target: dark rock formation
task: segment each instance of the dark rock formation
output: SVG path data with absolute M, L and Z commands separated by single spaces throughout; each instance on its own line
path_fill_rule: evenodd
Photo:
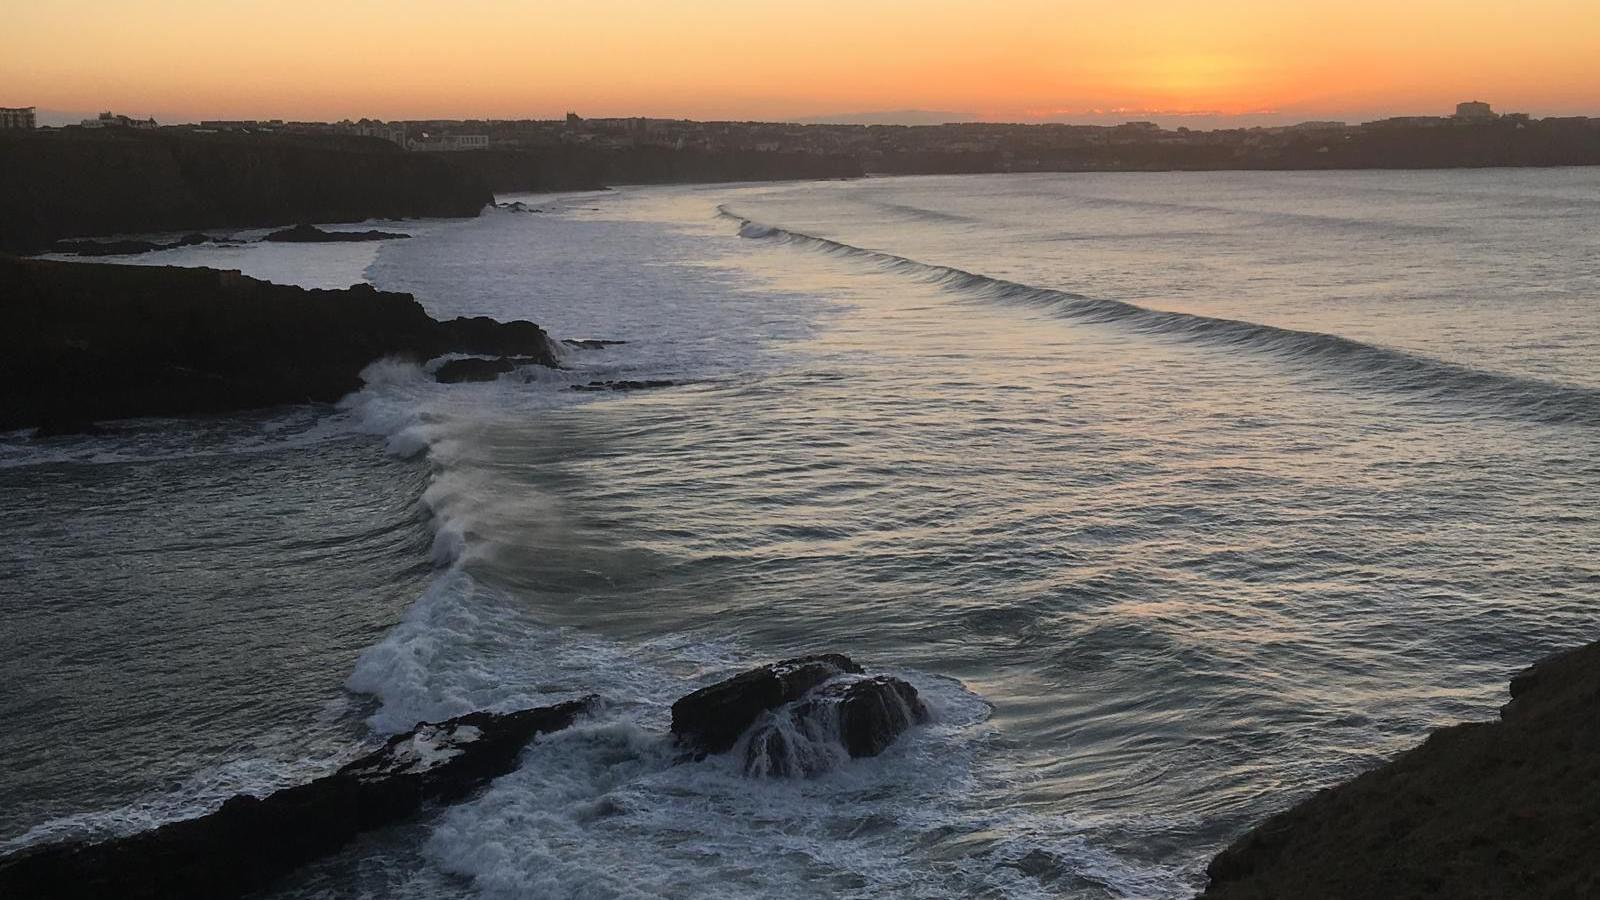
M 484 317 L 437 322 L 408 294 L 380 292 L 364 284 L 343 290 L 309 290 L 254 280 L 234 272 L 206 269 L 24 260 L 0 256 L 0 419 L 0 430 L 40 425 L 60 431 L 103 419 L 220 412 L 302 402 L 331 402 L 361 387 L 360 371 L 385 355 L 427 359 L 449 352 L 520 356 L 551 367 L 557 363 L 544 330 L 529 322 L 499 323 Z
M 682 745 L 699 754 L 727 752 L 762 713 L 799 699 L 809 690 L 841 673 L 862 674 L 862 669 L 847 657 L 840 654 L 826 654 L 786 660 L 747 671 L 727 680 L 699 689 L 673 704 L 671 730 Z
M 863 677 L 842 673 L 805 692 L 800 699 L 763 714 L 745 737 L 744 768 L 746 774 L 776 777 L 821 774 L 845 759 L 877 756 L 913 725 L 928 722 L 929 714 L 913 686 L 899 679 L 887 676 Z
M 1201 897 L 1217 900 L 1252 898 L 1576 898 L 1600 895 L 1600 645 L 1594 644 L 1554 656 L 1524 671 L 1510 683 L 1512 701 L 1501 710 L 1500 721 L 1457 725 L 1435 731 L 1424 743 L 1379 768 L 1313 796 L 1246 833 L 1209 864 L 1210 885 Z
M 191 233 L 171 242 L 156 242 L 132 239 L 107 241 L 59 241 L 50 248 L 52 253 L 94 256 L 131 255 L 216 242 L 219 240 L 202 233 Z
M 510 372 L 517 368 L 530 365 L 543 364 L 539 359 L 532 357 L 500 357 L 495 359 L 471 358 L 452 360 L 441 365 L 434 373 L 435 380 L 441 383 L 487 382 L 496 380 L 501 374 Z
M 563 339 L 562 343 L 576 349 L 587 350 L 604 349 L 611 346 L 622 345 L 629 343 L 625 340 L 587 339 Z
M 535 735 L 567 728 L 590 702 L 576 701 L 508 714 L 474 713 L 436 724 L 423 724 L 327 777 L 261 798 L 236 795 L 214 813 L 125 837 L 93 843 L 73 842 L 36 847 L 0 860 L 0 896 L 41 900 L 100 900 L 107 897 L 158 900 L 217 900 L 259 889 L 307 862 L 336 851 L 359 833 L 409 818 L 426 803 L 455 801 L 514 768 L 521 750 Z
M 306 243 L 333 243 L 378 241 L 411 238 L 410 234 L 370 230 L 358 232 L 325 231 L 309 224 L 300 224 L 292 227 L 273 232 L 260 239 L 267 242 Z
M 410 153 L 380 139 L 328 135 L 206 134 L 177 128 L 142 131 L 120 129 L 7 130 L 0 137 L 0 251 L 39 252 L 61 238 L 241 227 L 281 226 L 304 222 L 356 222 L 374 218 L 475 216 L 494 198 L 482 179 L 437 158 L 451 154 Z
M 573 385 L 570 389 L 580 391 L 615 391 L 636 390 L 660 388 L 673 386 L 675 382 L 668 380 L 610 380 L 606 381 L 592 381 L 583 385 Z

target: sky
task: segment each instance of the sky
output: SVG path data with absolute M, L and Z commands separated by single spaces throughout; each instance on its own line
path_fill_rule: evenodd
M 1600 114 L 1600 8 L 1595 0 L 1335 0 L 1121 0 L 807 0 L 17 0 L 5 8 L 6 52 L 0 55 L 0 106 L 37 105 L 47 121 L 107 110 L 177 122 L 209 118 L 558 118 L 571 109 L 589 117 L 640 116 L 711 119 L 813 120 L 891 110 L 967 120 L 1116 122 L 1138 119 L 1218 125 L 1448 113 L 1461 100 L 1483 99 L 1501 110 L 1545 115 Z

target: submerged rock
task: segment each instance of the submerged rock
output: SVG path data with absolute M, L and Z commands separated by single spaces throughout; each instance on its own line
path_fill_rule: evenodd
M 786 660 L 760 667 L 698 690 L 680 699 L 673 705 L 671 730 L 681 744 L 698 754 L 721 753 L 732 749 L 741 736 L 763 713 L 799 699 L 809 690 L 841 673 L 862 674 L 863 670 L 843 654 L 824 654 Z
M 607 381 L 592 381 L 583 385 L 573 385 L 571 389 L 579 391 L 623 391 L 661 388 L 674 386 L 675 382 L 668 380 L 609 380 Z
M 570 347 L 585 350 L 604 349 L 612 346 L 623 345 L 630 342 L 623 340 L 593 339 L 563 339 L 562 343 Z
M 406 819 L 428 802 L 454 802 L 515 767 L 520 751 L 535 735 L 567 728 L 591 702 L 587 700 L 505 714 L 478 712 L 434 724 L 422 724 L 329 776 L 261 798 L 239 794 L 215 812 L 126 837 L 96 842 L 72 842 L 39 846 L 0 860 L 0 896 L 44 900 L 97 900 L 108 897 L 160 900 L 216 900 L 258 890 L 303 864 L 335 851 L 359 833 Z
M 302 224 L 270 233 L 260 240 L 268 242 L 316 243 L 361 242 L 411 238 L 410 234 L 370 230 L 358 232 L 334 231 L 325 231 L 309 224 Z
M 1511 701 L 1501 711 L 1501 721 L 1463 724 L 1437 730 L 1421 745 L 1344 784 L 1320 792 L 1253 828 L 1211 861 L 1205 898 L 1356 898 L 1379 897 L 1532 898 L 1600 897 L 1600 706 L 1600 642 L 1552 657 L 1520 673 L 1510 684 Z

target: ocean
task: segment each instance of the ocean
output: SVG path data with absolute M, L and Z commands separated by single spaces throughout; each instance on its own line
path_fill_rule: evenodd
M 0 669 L 0 853 L 63 836 L 127 833 L 326 773 L 418 721 L 600 695 L 596 715 L 530 746 L 516 771 L 469 800 L 375 835 L 282 883 L 271 898 L 974 897 L 1168 898 L 1192 895 L 1211 856 L 1245 828 L 1418 742 L 1431 727 L 1494 716 L 1511 674 L 1545 654 L 1596 638 L 1600 519 L 1600 170 L 1001 175 L 653 188 L 513 198 L 477 219 L 403 222 L 412 239 L 374 244 L 198 246 L 128 258 L 131 263 L 226 267 L 284 283 L 412 291 L 432 314 L 531 318 L 559 337 L 628 341 L 484 384 L 437 384 L 414 362 L 374 363 L 365 388 L 334 407 L 133 423 L 90 437 L 0 436 L 0 610 L 8 638 Z M 884 753 L 811 778 L 750 779 L 727 757 L 681 764 L 665 731 L 673 699 L 746 666 L 826 650 L 911 681 L 935 715 Z M 626 392 L 574 392 L 575 384 L 666 378 L 674 387 Z

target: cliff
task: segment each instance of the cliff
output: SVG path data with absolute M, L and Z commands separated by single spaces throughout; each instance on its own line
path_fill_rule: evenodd
M 483 182 L 447 164 L 435 155 L 410 153 L 379 139 L 333 136 L 209 134 L 180 129 L 150 131 L 73 129 L 44 131 L 0 131 L 0 251 L 35 252 L 62 238 L 112 234 L 353 221 L 375 218 L 475 216 L 493 197 Z
M 496 323 L 485 318 L 436 321 L 408 294 L 381 292 L 363 284 L 345 290 L 310 290 L 275 284 L 212 269 L 54 262 L 0 257 L 0 400 L 0 430 L 40 425 L 49 429 L 74 429 L 100 419 L 220 412 L 302 402 L 332 402 L 361 386 L 360 370 L 384 355 L 424 359 L 448 352 L 517 355 L 531 363 L 556 364 L 544 330 L 529 322 Z
M 1319 793 L 1248 832 L 1211 862 L 1205 900 L 1251 900 L 1255 898 L 1575 898 L 1600 896 L 1600 710 L 1600 642 L 1548 658 L 1514 677 L 1499 721 L 1458 725 L 1437 730 L 1422 745 L 1347 783 Z

